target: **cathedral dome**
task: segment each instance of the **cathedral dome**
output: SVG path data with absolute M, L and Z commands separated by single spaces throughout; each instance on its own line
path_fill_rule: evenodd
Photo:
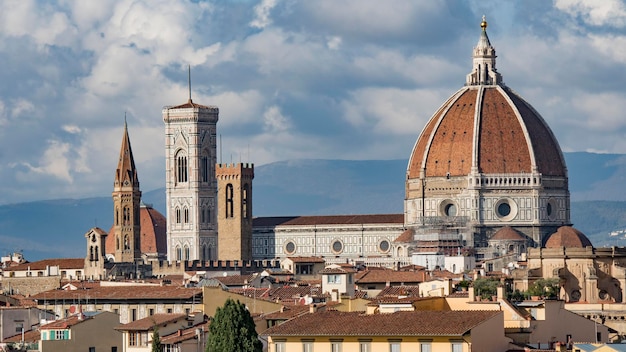
M 570 226 L 563 226 L 558 228 L 557 232 L 553 233 L 547 240 L 545 244 L 545 248 L 556 248 L 565 247 L 584 248 L 588 246 L 592 246 L 591 242 L 583 233 L 576 229 Z
M 548 176 L 566 176 L 566 165 L 560 148 L 554 135 L 540 114 L 524 99 L 501 82 L 502 78 L 495 68 L 495 50 L 491 45 L 486 33 L 486 22 L 483 19 L 481 36 L 477 45 L 474 49 L 474 70 L 467 76 L 466 85 L 455 93 L 439 108 L 426 125 L 416 143 L 409 160 L 408 178 L 433 177 L 467 176 L 471 173 L 494 174 L 504 174 L 537 173 Z
M 143 256 L 152 259 L 165 258 L 167 254 L 166 219 L 163 215 L 151 206 L 142 203 L 140 210 L 140 231 L 141 235 L 140 242 L 140 251 Z M 114 232 L 114 227 L 112 226 L 106 239 L 105 251 L 108 257 L 114 256 L 116 247 Z
M 526 236 L 522 233 L 508 226 L 505 226 L 496 232 L 490 239 L 490 241 L 525 241 L 527 240 Z

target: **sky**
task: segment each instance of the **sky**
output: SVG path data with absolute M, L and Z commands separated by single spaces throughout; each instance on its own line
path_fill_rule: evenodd
M 165 186 L 164 127 L 161 112 L 164 106 L 183 104 L 188 98 L 188 71 L 190 67 L 192 99 L 197 103 L 220 107 L 218 162 L 252 162 L 256 165 L 291 159 L 407 159 L 424 125 L 439 106 L 465 83 L 465 76 L 471 71 L 471 50 L 478 41 L 482 15 L 488 20 L 487 34 L 498 55 L 497 67 L 506 85 L 522 95 L 547 120 L 563 150 L 626 154 L 626 3 L 619 0 L 384 0 L 225 0 L 203 1 L 161 0 L 9 0 L 0 2 L 0 180 L 0 205 L 46 199 L 95 197 L 110 195 L 126 118 L 142 190 L 147 191 Z

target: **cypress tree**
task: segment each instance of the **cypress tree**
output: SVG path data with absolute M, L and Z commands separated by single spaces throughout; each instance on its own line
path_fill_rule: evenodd
M 207 352 L 230 352 L 234 351 L 247 352 L 262 352 L 262 344 L 258 337 L 253 319 L 243 303 L 228 298 L 223 306 L 218 308 L 209 326 L 209 335 L 207 339 Z

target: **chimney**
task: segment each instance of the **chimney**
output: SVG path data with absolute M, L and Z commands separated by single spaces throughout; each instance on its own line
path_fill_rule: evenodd
M 310 304 L 309 307 L 309 313 L 315 313 L 316 311 L 316 305 L 314 304 Z
M 497 288 L 497 300 L 500 301 L 505 299 L 504 292 L 504 287 L 501 285 L 500 284 Z
M 473 286 L 469 286 L 468 289 L 469 298 L 469 302 L 472 302 L 476 300 L 474 287 Z

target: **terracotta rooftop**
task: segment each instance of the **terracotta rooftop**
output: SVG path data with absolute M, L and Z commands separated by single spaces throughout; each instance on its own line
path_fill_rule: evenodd
M 179 109 L 192 108 L 213 109 L 217 109 L 217 107 L 215 106 L 209 106 L 198 104 L 193 102 L 191 98 L 188 101 L 182 104 L 175 106 L 169 106 L 164 108 L 167 109 Z
M 517 241 L 526 241 L 527 239 L 525 235 L 519 231 L 514 229 L 509 226 L 505 226 L 497 231 L 489 240 L 494 240 Z
M 404 284 L 417 283 L 425 281 L 427 275 L 425 271 L 406 271 L 384 270 L 365 270 L 356 281 L 357 284 L 377 283 Z
M 91 317 L 86 316 L 72 315 L 72 316 L 54 321 L 47 324 L 43 325 L 39 328 L 40 330 L 55 329 L 66 329 L 72 326 L 80 323 L 86 320 L 91 319 Z
M 253 219 L 253 226 L 258 227 L 289 226 L 324 225 L 335 225 L 368 224 L 404 224 L 404 214 L 373 214 L 371 215 L 344 215 L 322 216 L 303 216 L 281 217 L 258 217 Z
M 23 341 L 27 343 L 30 343 L 37 342 L 42 339 L 41 338 L 41 334 L 39 330 L 38 329 L 34 329 L 34 330 L 25 331 Z M 20 333 L 4 339 L 2 342 L 4 343 L 8 343 L 21 342 L 22 340 L 22 334 Z
M 583 233 L 576 229 L 572 227 L 568 226 L 563 226 L 558 228 L 557 232 L 553 233 L 547 240 L 545 244 L 545 248 L 573 247 L 580 248 L 584 248 L 588 246 L 592 246 L 591 242 Z
M 283 336 L 396 336 L 461 336 L 485 321 L 503 313 L 496 311 L 414 311 L 406 312 L 402 311 L 388 314 L 366 314 L 359 312 L 324 311 L 300 316 L 267 330 L 262 334 L 274 337 Z
M 255 274 L 251 274 L 247 275 L 238 275 L 218 276 L 214 277 L 215 279 L 219 281 L 223 284 L 227 286 L 243 286 L 248 284 L 255 278 Z
M 209 322 L 205 322 L 185 329 L 178 330 L 177 332 L 164 336 L 161 336 L 160 340 L 162 345 L 171 345 L 179 343 L 188 340 L 197 339 L 196 329 L 201 329 L 205 335 L 208 334 L 209 328 Z
M 356 270 L 349 268 L 333 267 L 329 267 L 319 271 L 319 274 L 343 274 L 354 273 L 357 271 Z
M 401 235 L 396 238 L 393 242 L 398 243 L 409 243 L 414 241 L 414 230 L 412 229 L 406 229 Z
M 177 323 L 180 321 L 184 321 L 184 326 L 187 327 L 187 321 L 186 323 L 187 314 L 183 313 L 160 313 L 162 314 L 157 314 L 125 324 L 119 326 L 115 328 L 116 330 L 127 331 L 151 331 L 155 325 L 158 326 L 165 324 Z
M 285 286 L 283 287 L 275 288 L 271 289 L 261 296 L 262 299 L 282 302 L 288 304 L 299 304 L 299 299 L 306 296 L 313 297 L 317 297 L 321 295 L 321 287 L 305 286 L 292 287 L 290 286 Z
M 191 299 L 195 296 L 202 295 L 202 288 L 185 288 L 170 286 L 103 286 L 89 289 L 67 290 L 52 290 L 39 293 L 31 297 L 31 299 L 39 301 L 70 300 L 74 300 L 78 301 L 82 299 L 96 300 L 113 300 L 118 301 L 130 299 L 139 299 L 148 300 L 157 299 L 161 300 L 166 299 L 178 300 L 185 299 Z
M 29 270 L 33 271 L 44 270 L 48 267 L 57 266 L 62 270 L 65 269 L 74 269 L 81 270 L 84 268 L 85 258 L 63 258 L 61 259 L 46 259 L 34 262 L 26 263 L 4 269 L 4 271 L 22 271 Z
M 379 292 L 376 298 L 387 297 L 397 297 L 401 296 L 416 297 L 420 297 L 419 290 L 419 286 L 388 286 Z

